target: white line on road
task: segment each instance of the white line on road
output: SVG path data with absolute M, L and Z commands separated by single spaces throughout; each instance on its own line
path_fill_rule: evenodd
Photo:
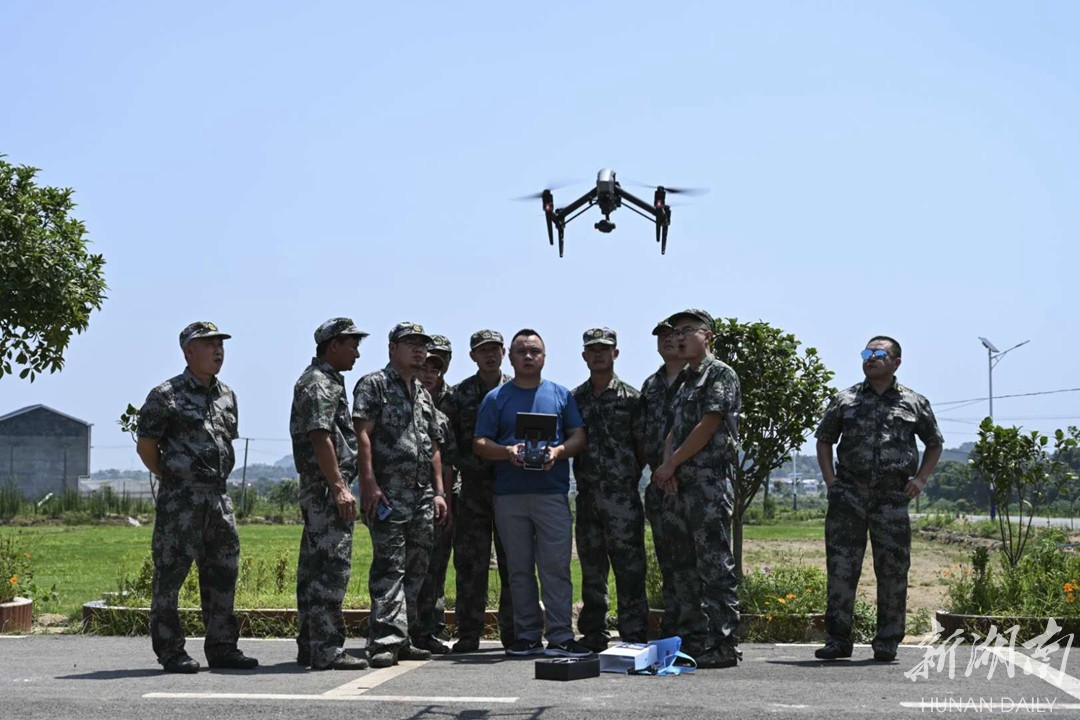
M 1062 670 L 1055 669 L 1048 663 L 1037 660 L 1025 654 L 1016 651 L 1009 647 L 987 647 L 986 649 L 1001 658 L 1005 663 L 1015 665 L 1026 673 L 1035 675 L 1060 690 L 1080 700 L 1080 680 L 1067 674 Z
M 322 694 L 226 693 L 201 692 L 187 693 L 146 693 L 142 697 L 148 699 L 223 699 L 327 701 L 358 700 L 384 702 L 423 703 L 470 703 L 477 704 L 516 703 L 519 697 L 445 696 L 405 696 L 367 695 L 370 690 L 423 665 L 428 661 L 402 661 L 398 665 L 373 671 L 360 676 Z

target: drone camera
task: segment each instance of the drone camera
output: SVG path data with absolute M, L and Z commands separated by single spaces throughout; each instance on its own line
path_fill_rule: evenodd
M 616 225 L 607 219 L 604 219 L 594 224 L 594 228 L 599 231 L 605 233 L 609 233 L 613 231 L 616 227 Z

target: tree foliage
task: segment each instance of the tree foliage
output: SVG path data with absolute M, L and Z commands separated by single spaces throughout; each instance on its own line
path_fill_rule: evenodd
M 88 252 L 84 224 L 72 216 L 72 190 L 38 185 L 33 181 L 39 169 L 8 164 L 0 154 L 0 378 L 13 373 L 20 365 L 19 377 L 32 380 L 44 371 L 55 372 L 63 368 L 64 354 L 73 333 L 80 333 L 87 329 L 91 312 L 100 308 L 105 297 L 104 258 Z
M 737 572 L 742 575 L 742 518 L 748 507 L 771 473 L 787 462 L 792 451 L 801 447 L 809 431 L 813 429 L 833 391 L 828 384 L 834 374 L 825 367 L 814 347 L 799 353 L 801 342 L 794 336 L 764 322 L 740 323 L 736 318 L 716 320 L 712 348 L 716 357 L 731 366 L 739 377 L 742 395 L 742 412 L 739 426 L 740 444 L 739 459 L 734 469 L 733 549 Z
M 1068 466 L 1062 458 L 1077 446 L 1080 433 L 1074 426 L 1067 431 L 1055 430 L 1052 453 L 1049 437 L 1037 431 L 1024 434 L 1019 427 L 997 427 L 989 416 L 980 423 L 978 438 L 971 455 L 972 468 L 987 484 L 997 504 L 1001 549 L 1011 566 L 1015 568 L 1021 559 L 1031 532 L 1031 523 L 1039 507 L 1046 502 L 1049 494 L 1064 485 L 1072 477 Z M 1016 513 L 1016 533 L 1013 527 L 1013 512 Z

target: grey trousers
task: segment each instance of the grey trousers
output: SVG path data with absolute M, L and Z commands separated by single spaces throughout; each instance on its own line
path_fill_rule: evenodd
M 513 608 L 515 635 L 518 639 L 539 640 L 543 634 L 550 643 L 561 643 L 574 637 L 572 626 L 572 601 L 573 593 L 570 568 L 572 541 L 572 518 L 567 495 L 562 494 L 495 495 L 495 521 L 506 554 Z M 542 613 L 539 602 L 542 595 L 544 608 Z M 537 574 L 541 582 L 538 593 Z

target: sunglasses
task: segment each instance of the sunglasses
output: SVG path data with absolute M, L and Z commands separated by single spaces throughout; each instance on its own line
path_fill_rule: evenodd
M 872 358 L 881 359 L 887 359 L 891 357 L 888 351 L 883 349 L 864 349 L 860 354 L 864 362 Z

